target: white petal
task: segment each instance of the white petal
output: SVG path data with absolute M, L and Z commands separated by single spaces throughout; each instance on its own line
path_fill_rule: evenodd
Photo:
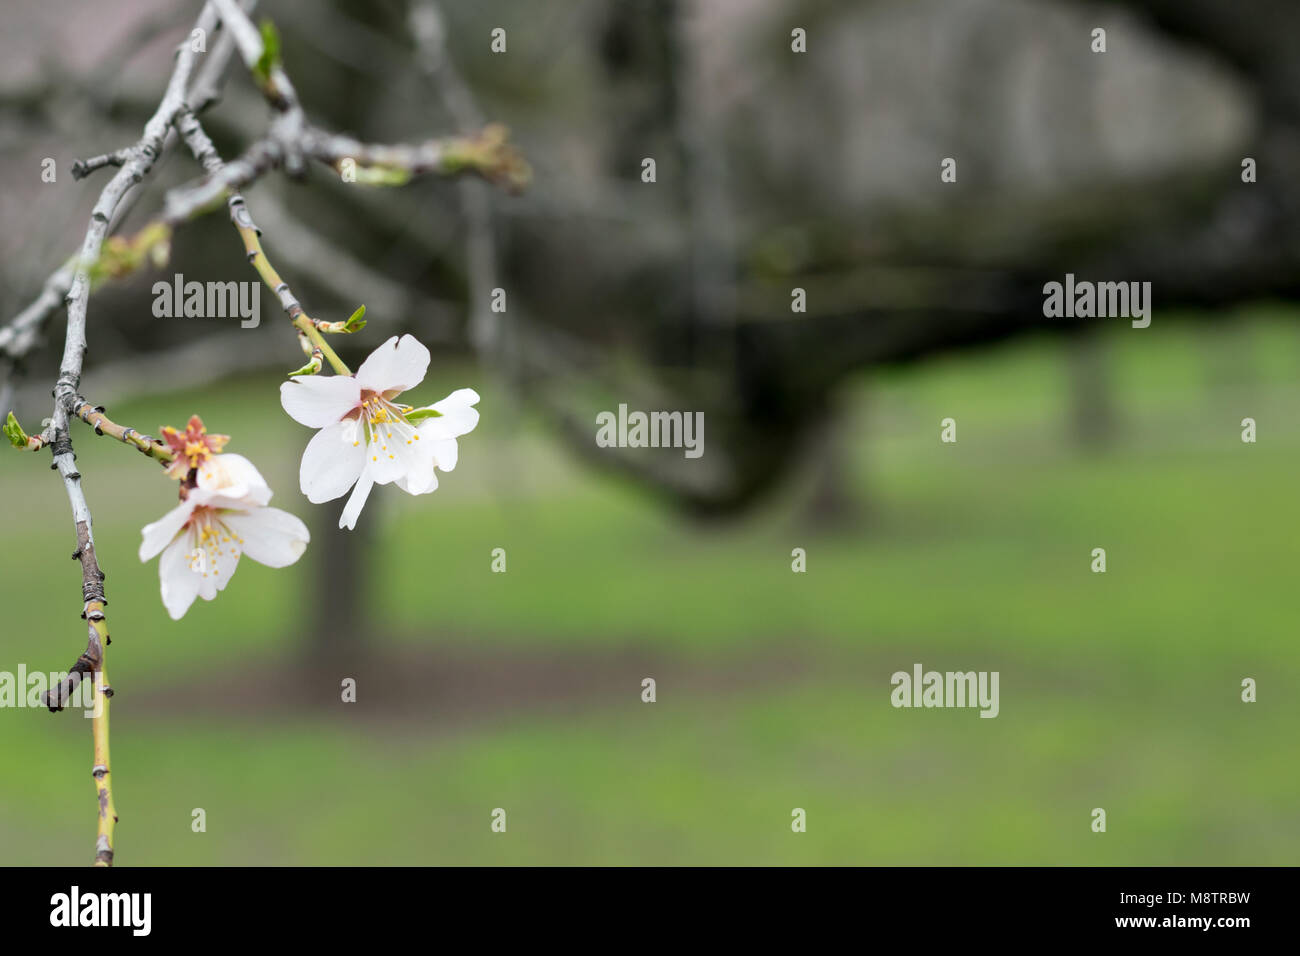
M 193 548 L 193 535 L 185 534 L 176 537 L 162 553 L 159 563 L 159 572 L 162 600 L 171 618 L 177 621 L 184 615 L 198 594 L 201 578 L 190 567 L 190 553 Z
M 142 562 L 148 561 L 160 553 L 179 534 L 192 513 L 197 502 L 187 499 L 158 520 L 142 528 L 142 542 L 139 549 L 139 557 Z
M 194 573 L 194 577 L 198 580 L 198 596 L 207 601 L 215 600 L 218 590 L 217 578 L 209 573 L 204 572 Z
M 190 490 L 186 499 L 186 503 L 194 506 L 195 508 L 203 506 L 211 506 L 213 501 L 225 501 L 219 492 L 199 487 L 195 487 Z M 236 505 L 225 505 L 228 507 L 233 507 Z
M 241 543 L 218 521 L 209 526 L 214 533 L 205 540 L 196 529 L 191 531 L 190 537 L 191 541 L 186 556 L 191 576 L 197 583 L 198 596 L 206 600 L 213 600 L 219 591 L 223 590 L 235 574 L 242 551 Z
M 417 385 L 424 379 L 430 360 L 429 350 L 411 335 L 403 335 L 400 339 L 395 336 L 386 341 L 367 358 L 356 372 L 356 380 L 362 388 L 377 392 L 404 391 Z
M 430 449 L 438 468 L 446 472 L 454 470 L 458 460 L 458 447 L 456 439 L 445 439 L 443 440 L 430 442 Z
M 434 417 L 424 420 L 420 427 L 423 439 L 435 441 L 458 437 L 473 430 L 479 421 L 479 412 L 473 407 L 481 398 L 473 389 L 465 388 L 457 390 L 431 407 L 440 413 L 440 417 Z
M 429 494 L 438 488 L 438 482 L 432 457 L 425 455 L 417 466 L 408 471 L 406 475 L 396 480 L 395 484 L 404 491 L 413 495 Z
M 309 427 L 320 428 L 338 421 L 352 409 L 360 405 L 360 386 L 355 377 L 338 375 L 328 376 L 299 376 L 281 384 L 281 400 L 284 410 L 298 422 Z
M 349 499 L 340 517 L 339 528 L 354 529 L 357 519 L 367 500 L 374 482 L 367 470 L 363 470 Z
M 235 454 L 221 454 L 208 459 L 199 467 L 196 480 L 199 489 L 211 493 L 210 501 L 220 496 L 232 505 L 245 504 L 264 505 L 272 498 L 272 493 L 264 478 L 253 464 L 245 457 Z
M 276 508 L 257 508 L 244 512 L 232 512 L 222 516 L 221 522 L 241 539 L 239 544 L 244 554 L 267 567 L 279 568 L 294 564 L 304 551 L 310 535 L 304 523 L 292 514 Z
M 242 546 L 233 541 L 209 554 L 206 579 L 202 579 L 203 583 L 211 583 L 217 592 L 223 590 L 233 577 L 242 554 Z M 207 594 L 201 582 L 200 594 L 207 600 L 213 600 L 215 593 Z
M 356 421 L 346 420 L 322 428 L 311 440 L 305 450 L 300 465 L 300 488 L 312 503 L 320 503 L 340 497 L 356 482 L 363 469 L 366 455 L 366 450 Z

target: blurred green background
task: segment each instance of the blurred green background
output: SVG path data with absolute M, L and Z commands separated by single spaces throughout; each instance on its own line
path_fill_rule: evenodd
M 1214 327 L 1161 315 L 1142 333 L 1118 320 L 1103 338 L 1115 432 L 1103 449 L 1084 449 L 1071 436 L 1064 342 L 1039 337 L 856 379 L 845 395 L 857 523 L 819 532 L 807 519 L 807 476 L 740 522 L 694 524 L 672 516 L 626 485 L 574 464 L 489 376 L 468 364 L 433 365 L 419 400 L 472 384 L 483 394 L 481 427 L 461 441 L 460 465 L 431 497 L 377 489 L 362 520 L 375 526 L 362 571 L 349 580 L 325 580 L 315 540 L 300 565 L 278 572 L 245 560 L 227 591 L 173 625 L 159 601 L 156 564 L 136 560 L 140 528 L 172 505 L 175 487 L 138 454 L 80 428 L 75 436 L 108 589 L 118 864 L 1295 864 L 1300 853 L 1300 713 L 1293 704 L 1300 663 L 1292 612 L 1300 547 L 1292 520 L 1300 440 L 1300 337 L 1292 314 L 1266 306 L 1236 312 Z M 0 466 L 3 527 L 0 669 L 64 670 L 85 644 L 67 498 L 42 457 L 10 453 Z M 88 863 L 95 837 L 89 720 L 20 708 L 0 720 L 0 863 Z M 297 460 L 310 434 L 281 413 L 273 376 L 113 405 L 110 416 L 150 431 L 198 412 L 265 472 L 281 508 L 332 525 L 343 502 L 311 507 L 297 490 Z M 1001 671 L 1001 716 L 988 721 L 972 710 L 893 710 L 888 676 L 918 661 L 928 669 Z M 343 589 L 362 589 L 366 622 L 341 660 L 319 661 L 306 622 Z M 338 680 L 358 678 L 358 702 L 339 702 Z M 1107 548 L 1108 573 L 1090 574 L 1091 548 Z M 940 444 L 939 421 L 957 419 L 958 444 Z M 1258 444 L 1239 440 L 1244 416 L 1258 420 Z M 1092 807 L 1107 809 L 1108 833 L 1090 832 Z M 1240 681 L 1258 680 L 1258 703 L 1240 702 Z M 657 679 L 657 703 L 640 701 L 641 678 Z M 790 832 L 793 807 L 808 811 L 807 833 Z M 807 573 L 791 573 L 793 547 L 807 549 Z M 491 573 L 491 550 L 506 549 L 508 572 Z M 507 834 L 489 831 L 496 807 L 508 811 Z M 192 809 L 206 810 L 207 833 L 191 832 Z

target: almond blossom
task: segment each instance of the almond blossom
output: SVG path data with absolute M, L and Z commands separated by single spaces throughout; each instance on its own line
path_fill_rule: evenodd
M 208 434 L 206 428 L 198 415 L 193 415 L 187 424 L 186 430 L 182 432 L 173 427 L 165 426 L 161 429 L 161 434 L 175 457 L 167 467 L 166 472 L 171 478 L 184 479 L 189 472 L 197 467 L 204 461 L 221 452 L 230 437 L 226 435 Z
M 335 499 L 354 488 L 339 520 L 339 528 L 353 529 L 374 484 L 393 484 L 413 495 L 430 493 L 439 486 L 435 469 L 451 472 L 459 459 L 456 438 L 473 430 L 480 417 L 474 406 L 480 397 L 473 389 L 461 388 L 431 406 L 417 408 L 393 401 L 397 396 L 423 382 L 431 356 L 427 348 L 410 335 L 390 338 L 370 355 L 353 375 L 296 376 L 281 385 L 281 401 L 286 412 L 299 423 L 319 430 L 306 447 L 300 467 L 301 491 L 315 504 Z
M 161 518 L 143 528 L 139 557 L 144 562 L 160 554 L 159 573 L 163 603 L 172 619 L 180 620 L 197 596 L 209 601 L 229 583 L 243 554 L 266 566 L 278 568 L 294 564 L 303 553 L 311 535 L 301 520 L 282 510 L 265 506 L 273 494 L 261 475 L 248 459 L 236 454 L 198 455 L 199 465 L 190 472 L 191 485 L 183 486 L 181 503 Z

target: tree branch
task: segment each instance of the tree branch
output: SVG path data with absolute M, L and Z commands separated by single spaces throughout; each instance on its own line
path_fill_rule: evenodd
M 121 167 L 131 158 L 131 149 L 121 149 L 112 153 L 104 154 L 88 159 L 75 161 L 70 169 L 74 180 L 81 180 L 97 170 L 108 166 Z
M 73 408 L 73 415 L 79 418 L 94 429 L 97 435 L 107 435 L 127 445 L 135 448 L 148 457 L 163 463 L 171 462 L 175 456 L 165 443 L 160 440 L 144 434 L 129 426 L 123 426 L 112 421 L 106 416 L 104 406 L 93 406 L 83 398 L 78 396 Z
M 16 364 L 34 349 L 39 340 L 41 331 L 51 315 L 64 302 L 73 282 L 76 260 L 75 256 L 48 277 L 35 300 L 0 330 L 0 355 L 8 359 L 11 365 Z M 219 100 L 222 79 L 234 49 L 234 42 L 228 31 L 219 32 L 215 47 L 205 56 L 187 100 L 194 113 L 199 114 Z M 110 235 L 138 194 L 131 188 L 120 202 L 108 231 Z M 77 167 L 120 156 L 125 157 L 126 149 L 74 165 L 73 176 L 77 177 Z M 160 152 L 165 155 L 176 139 L 175 129 L 169 129 Z M 8 411 L 9 401 L 0 402 L 0 412 Z M 244 6 L 249 9 L 255 6 L 256 0 L 245 0 Z
M 54 393 L 55 402 L 51 425 L 53 464 L 62 477 L 72 510 L 77 539 L 76 556 L 82 565 L 82 617 L 88 621 L 88 649 L 83 658 L 103 678 L 105 650 L 110 640 L 104 608 L 107 603 L 103 583 L 105 576 L 96 559 L 91 515 L 75 464 L 75 456 L 68 428 L 87 346 L 86 323 L 90 285 L 89 267 L 97 261 L 110 224 L 125 193 L 148 173 L 163 150 L 168 130 L 179 111 L 185 106 L 185 90 L 195 62 L 194 50 L 185 42 L 177 50 L 175 65 L 160 105 L 146 124 L 141 137 L 97 199 L 67 295 L 68 315 L 64 349 Z M 112 866 L 114 826 L 117 819 L 112 793 L 109 756 L 108 687 L 98 687 L 97 716 L 93 717 L 94 763 L 98 814 L 95 866 Z M 195 26 L 207 32 L 218 26 L 212 6 L 205 4 Z

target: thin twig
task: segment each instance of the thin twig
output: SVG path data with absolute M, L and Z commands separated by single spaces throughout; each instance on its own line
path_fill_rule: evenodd
M 166 464 L 174 459 L 174 454 L 163 441 L 142 433 L 129 426 L 123 426 L 114 422 L 107 417 L 103 406 L 94 406 L 79 395 L 73 409 L 73 415 L 79 418 L 94 429 L 97 435 L 107 435 L 138 450 L 146 456 Z
M 132 150 L 128 148 L 124 148 L 111 153 L 101 155 L 84 160 L 76 160 L 71 167 L 71 174 L 75 180 L 80 180 L 97 170 L 108 166 L 121 167 L 131 158 Z
M 37 298 L 0 330 L 0 352 L 13 361 L 21 360 L 34 348 L 45 322 L 63 302 L 71 286 L 75 271 L 74 260 L 70 260 L 47 278 Z
M 230 218 L 244 243 L 246 257 L 278 300 L 289 319 L 310 344 L 308 351 L 316 368 L 320 368 L 320 359 L 326 359 L 338 374 L 352 374 L 348 368 L 321 336 L 317 321 L 308 316 L 288 285 L 269 262 L 260 243 L 260 231 L 253 221 L 242 194 L 236 191 L 231 193 L 227 201 Z M 198 120 L 192 113 L 184 112 L 177 118 L 176 128 L 196 159 L 214 180 L 220 177 L 227 167 Z

